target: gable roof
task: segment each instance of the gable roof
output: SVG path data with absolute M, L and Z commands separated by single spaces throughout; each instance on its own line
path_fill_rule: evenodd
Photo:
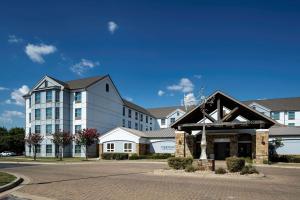
M 99 76 L 91 77 L 80 79 L 75 80 L 67 81 L 65 83 L 67 86 L 67 88 L 72 90 L 73 89 L 83 89 L 87 88 L 97 82 L 109 76 L 107 75 L 103 76 Z
M 169 114 L 178 109 L 183 110 L 181 111 L 185 111 L 185 107 L 183 106 L 172 106 L 170 107 L 165 107 L 155 108 L 151 108 L 147 109 L 149 112 L 157 118 L 166 118 Z
M 171 128 L 163 128 L 165 129 L 161 129 L 152 131 L 148 131 L 144 132 L 146 135 L 146 137 L 153 138 L 175 138 L 175 129 Z
M 300 127 L 296 127 L 280 126 L 275 126 L 271 128 L 270 129 L 270 137 L 279 137 L 283 136 L 281 137 L 288 136 L 300 136 Z
M 287 111 L 292 110 L 297 111 L 295 110 L 300 110 L 300 97 L 293 97 L 289 98 L 278 98 L 274 99 L 256 100 L 252 100 L 242 101 L 243 104 L 249 105 L 254 102 L 263 106 L 270 109 L 272 111 Z
M 133 134 L 134 135 L 141 137 L 145 137 L 146 136 L 145 133 L 138 130 L 128 128 L 122 127 L 117 127 L 119 128 Z
M 217 109 L 217 101 L 214 100 L 217 99 L 222 99 L 222 105 L 231 110 L 236 109 L 234 108 L 239 107 L 240 113 L 239 111 L 239 115 L 251 121 L 261 120 L 267 123 L 269 125 L 267 126 L 272 126 L 277 123 L 276 121 L 266 116 L 255 110 L 235 99 L 231 97 L 220 91 L 217 91 L 211 95 L 207 98 L 207 101 L 213 100 L 212 104 L 208 106 L 205 107 L 207 111 L 207 114 L 209 114 L 213 112 L 213 111 Z M 203 119 L 203 115 L 201 109 L 200 109 L 203 104 L 202 102 L 201 104 L 195 107 L 195 108 L 184 115 L 171 125 L 172 128 L 175 128 L 183 124 L 196 123 L 202 119 Z
M 148 115 L 155 118 L 155 116 L 153 115 L 146 109 L 131 102 L 124 99 L 122 99 L 124 103 L 125 106 L 129 108 L 133 109 L 137 111 Z

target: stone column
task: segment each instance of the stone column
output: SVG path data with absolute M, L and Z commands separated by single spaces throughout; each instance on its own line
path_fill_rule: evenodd
M 140 143 L 136 143 L 136 153 L 139 155 L 146 155 L 147 153 L 147 144 Z
M 101 158 L 101 156 L 103 152 L 103 144 L 98 144 L 99 156 L 100 160 Z
M 230 139 L 230 156 L 238 156 L 238 139 L 237 135 L 233 135 L 229 137 Z
M 175 131 L 176 149 L 175 153 L 175 157 L 193 157 L 194 139 L 194 137 L 188 134 L 183 131 Z
M 268 152 L 269 144 L 268 146 L 269 134 L 269 129 L 257 129 L 256 132 L 256 157 L 255 162 L 259 164 L 261 164 L 265 161 L 268 161 Z

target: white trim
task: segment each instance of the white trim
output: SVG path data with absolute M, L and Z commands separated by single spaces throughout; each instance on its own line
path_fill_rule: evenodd
M 222 143 L 226 142 L 230 143 L 230 139 L 228 138 L 216 138 L 215 140 L 214 138 L 214 143 Z
M 256 132 L 260 131 L 264 132 L 262 131 L 269 131 L 269 129 L 256 129 Z

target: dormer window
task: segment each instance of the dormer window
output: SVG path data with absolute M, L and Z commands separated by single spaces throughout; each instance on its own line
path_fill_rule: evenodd
M 110 84 L 106 83 L 106 92 L 109 92 L 109 85 Z

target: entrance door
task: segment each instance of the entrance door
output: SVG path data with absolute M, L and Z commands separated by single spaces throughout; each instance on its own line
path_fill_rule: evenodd
M 214 143 L 214 149 L 215 159 L 218 160 L 224 160 L 228 157 L 230 156 L 230 143 L 228 142 L 216 142 L 218 143 Z
M 251 143 L 239 143 L 238 146 L 238 153 L 239 157 L 249 157 L 251 158 L 252 157 L 251 153 L 252 155 L 251 146 L 252 146 Z

